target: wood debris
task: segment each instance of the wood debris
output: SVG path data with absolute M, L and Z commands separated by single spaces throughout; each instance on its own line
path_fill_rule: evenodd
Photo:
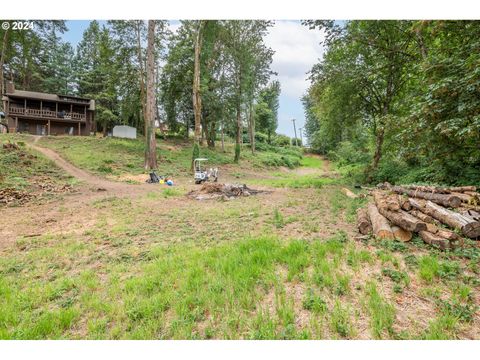
M 227 200 L 231 200 L 237 197 L 244 197 L 257 194 L 264 193 L 269 193 L 269 191 L 262 190 L 258 190 L 250 188 L 245 184 L 232 184 L 210 183 L 204 183 L 200 189 L 191 191 L 186 195 L 189 197 L 198 200 L 220 199 Z
M 393 186 L 387 183 L 377 185 L 376 189 L 369 191 L 374 200 L 368 204 L 366 208 L 357 210 L 357 226 L 360 234 L 365 235 L 370 233 L 380 239 L 394 239 L 400 241 L 409 241 L 415 232 L 423 241 L 444 250 L 458 247 L 463 245 L 463 237 L 475 240 L 480 240 L 480 212 L 477 206 L 480 196 L 475 186 L 443 187 L 408 185 L 402 186 Z

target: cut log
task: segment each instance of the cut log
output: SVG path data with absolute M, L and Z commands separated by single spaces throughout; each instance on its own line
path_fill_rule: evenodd
M 394 225 L 392 226 L 391 226 L 395 239 L 402 242 L 407 242 L 411 240 L 412 238 L 412 232 L 402 229 L 402 228 L 395 225 Z
M 426 226 L 427 224 L 427 228 L 426 232 L 427 231 L 434 234 L 438 231 L 438 227 L 435 224 L 431 223 L 427 223 Z
M 456 233 L 450 230 L 438 227 L 436 225 L 432 224 L 427 224 L 427 231 L 440 237 L 451 241 L 457 241 L 461 239 L 461 236 L 460 236 Z
M 379 212 L 384 216 L 391 222 L 396 225 L 406 230 L 413 232 L 418 232 L 427 229 L 426 223 L 415 217 L 411 215 L 407 212 L 403 210 L 395 211 L 397 212 L 387 210 L 383 208 L 378 208 Z
M 442 249 L 443 250 L 452 249 L 455 247 L 454 246 L 450 241 L 435 234 L 433 234 L 427 231 L 420 231 L 419 234 L 423 241 L 431 245 L 436 246 Z
M 472 192 L 476 192 L 477 189 L 476 186 L 461 186 L 459 187 L 453 187 L 449 188 L 450 191 L 455 192 L 464 192 L 468 191 Z
M 450 189 L 441 187 L 429 186 L 411 185 L 407 185 L 402 187 L 411 190 L 426 192 L 431 193 L 446 194 L 448 194 L 452 191 Z
M 372 226 L 370 220 L 368 216 L 367 209 L 363 208 L 359 208 L 358 210 L 357 208 L 357 224 L 359 232 L 363 235 L 366 235 L 372 232 Z
M 400 204 L 398 200 L 398 196 L 392 195 L 388 195 L 383 192 L 379 191 L 375 191 L 373 194 L 375 202 L 380 212 L 380 208 L 392 211 L 397 211 L 401 208 Z
M 472 192 L 466 191 L 466 192 L 462 193 L 470 197 L 469 201 L 467 203 L 472 205 L 476 205 L 480 204 L 480 194 L 476 192 Z
M 417 232 L 422 230 L 426 230 L 426 225 L 423 221 L 411 215 L 407 211 L 401 210 L 398 201 L 398 197 L 392 196 L 392 197 L 386 196 L 382 196 L 383 194 L 376 192 L 374 195 L 375 202 L 377 206 L 379 212 L 384 216 L 392 223 L 400 227 L 405 230 L 413 232 Z M 388 202 L 387 199 L 391 199 L 389 198 L 394 198 L 395 201 Z M 390 210 L 393 207 L 398 209 L 395 211 Z M 391 206 L 395 204 L 398 206 Z
M 398 195 L 399 202 L 402 209 L 406 211 L 410 211 L 412 208 L 410 203 L 408 197 L 402 196 L 403 195 Z
M 434 221 L 432 217 L 424 213 L 417 209 L 412 209 L 411 211 L 410 209 L 410 214 L 418 218 L 422 221 L 426 223 L 433 223 L 433 221 Z M 409 202 L 410 204 L 410 201 Z
M 460 212 L 463 215 L 472 217 L 475 220 L 480 221 L 480 212 L 478 212 L 472 209 L 467 209 Z
M 472 196 L 465 193 L 453 192 L 451 194 L 460 198 L 463 203 L 468 203 L 472 200 Z
M 370 219 L 372 225 L 373 233 L 377 238 L 384 239 L 394 239 L 394 235 L 388 221 L 384 216 L 380 214 L 377 208 L 373 203 L 368 204 L 367 212 Z
M 350 190 L 346 188 L 342 188 L 341 191 L 348 197 L 354 199 L 358 198 L 358 195 L 357 195 Z
M 475 238 L 480 237 L 480 221 L 475 220 L 473 217 L 455 212 L 444 208 L 430 201 L 423 203 L 414 199 L 410 199 L 410 202 L 414 208 L 418 209 L 445 224 L 455 229 L 460 229 L 464 235 L 470 238 Z
M 432 201 L 443 206 L 455 208 L 461 206 L 461 199 L 455 195 L 447 194 L 441 194 L 424 192 L 422 191 L 410 190 L 404 187 L 399 186 L 395 186 L 391 188 L 395 192 L 401 194 L 405 194 L 411 197 L 420 198 Z

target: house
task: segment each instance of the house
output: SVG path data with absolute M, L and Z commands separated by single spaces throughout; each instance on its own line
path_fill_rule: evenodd
M 39 135 L 88 135 L 96 129 L 95 119 L 94 115 L 95 109 L 95 101 L 91 99 L 74 96 L 53 94 L 16 90 L 13 83 L 9 82 L 6 87 L 6 92 L 2 97 L 3 105 L 5 116 L 5 123 L 9 132 L 29 133 Z

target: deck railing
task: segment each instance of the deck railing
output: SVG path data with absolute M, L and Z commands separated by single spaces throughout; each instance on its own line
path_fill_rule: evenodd
M 85 121 L 87 117 L 83 114 L 71 112 L 72 113 L 66 112 L 57 112 L 49 110 L 29 109 L 31 108 L 10 107 L 8 112 L 13 115 L 26 115 L 34 117 L 45 118 L 52 118 L 70 120 L 74 120 Z

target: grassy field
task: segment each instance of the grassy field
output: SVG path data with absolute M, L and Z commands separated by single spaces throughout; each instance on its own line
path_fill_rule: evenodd
M 271 193 L 228 201 L 196 201 L 185 197 L 188 187 L 163 188 L 153 186 L 150 192 L 123 195 L 95 193 L 74 194 L 50 204 L 5 209 L 0 220 L 0 238 L 7 232 L 14 241 L 0 249 L 0 339 L 386 339 L 480 339 L 480 249 L 441 252 L 424 245 L 418 237 L 408 244 L 371 239 L 355 241 L 354 212 L 366 199 L 350 199 L 340 191 L 343 180 L 325 172 L 325 163 L 317 157 L 303 157 L 300 168 L 268 170 L 247 160 L 241 169 L 229 168 L 234 173 L 243 171 L 242 181 L 271 187 Z M 102 158 L 125 159 L 118 154 L 128 151 L 101 138 Z M 71 138 L 71 144 L 85 150 L 89 140 Z M 68 139 L 47 140 L 63 147 L 66 155 Z M 87 151 L 76 163 L 89 156 Z M 32 214 L 26 217 L 18 217 L 23 213 Z
M 120 176 L 124 174 L 144 174 L 144 144 L 143 139 L 134 140 L 126 139 L 82 137 L 45 137 L 40 140 L 39 145 L 48 147 L 58 152 L 69 161 L 78 166 L 100 175 L 107 175 Z M 191 144 L 181 140 L 166 140 L 157 139 L 157 149 L 159 168 L 159 173 L 170 176 L 185 176 L 190 174 L 192 151 Z M 289 148 L 277 148 L 266 151 L 259 151 L 255 157 L 247 146 L 243 148 L 241 160 L 243 164 L 238 168 L 262 168 L 274 166 L 285 166 L 294 167 L 299 165 L 303 155 L 300 150 Z M 234 156 L 233 144 L 228 143 L 224 152 L 207 148 L 201 148 L 200 156 L 208 158 L 210 166 L 218 166 L 231 164 Z

